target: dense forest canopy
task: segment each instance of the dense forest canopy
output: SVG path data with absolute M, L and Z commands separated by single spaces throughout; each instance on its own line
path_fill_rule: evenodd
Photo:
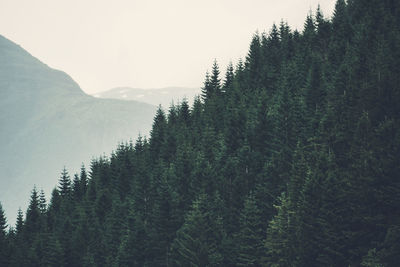
M 185 100 L 165 111 L 160 106 L 155 117 L 149 138 L 139 137 L 135 143 L 120 144 L 110 157 L 93 160 L 89 170 L 82 167 L 81 173 L 72 176 L 64 169 L 48 204 L 43 194 L 33 189 L 26 216 L 19 210 L 16 225 L 9 229 L 0 207 L 0 266 L 398 266 L 400 259 L 400 43 L 400 2 L 393 0 L 338 0 L 332 19 L 325 18 L 321 10 L 307 16 L 303 31 L 294 31 L 284 22 L 273 26 L 268 33 L 254 35 L 246 58 L 235 66 L 229 65 L 223 74 L 216 60 L 205 80 L 202 94 L 191 106 Z

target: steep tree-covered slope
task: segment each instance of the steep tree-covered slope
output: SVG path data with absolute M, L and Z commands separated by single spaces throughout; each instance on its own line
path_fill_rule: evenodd
M 0 211 L 2 262 L 14 266 L 112 266 L 398 266 L 400 255 L 400 100 L 400 2 L 388 0 L 338 0 L 332 20 L 324 18 L 320 10 L 307 17 L 303 32 L 292 31 L 285 23 L 272 27 L 269 33 L 253 36 L 247 58 L 234 67 L 229 65 L 225 76 L 221 75 L 217 62 L 205 80 L 202 97 L 190 107 L 186 102 L 171 107 L 167 113 L 160 109 L 155 116 L 149 139 L 140 138 L 134 143 L 122 144 L 110 157 L 95 159 L 88 170 L 71 177 L 64 171 L 48 205 L 34 188 L 25 219 L 20 211 L 15 227 L 7 232 Z
M 25 209 L 28 205 L 25 198 L 35 183 L 49 193 L 60 173 L 60 169 L 65 165 L 72 169 L 79 170 L 82 162 L 89 163 L 91 158 L 112 150 L 119 142 L 135 138 L 140 131 L 144 134 L 150 130 L 149 126 L 157 107 L 137 102 L 99 99 L 86 95 L 74 81 L 68 75 L 63 72 L 49 68 L 20 47 L 0 35 L 0 145 L 1 149 L 0 162 L 0 200 L 8 213 L 20 206 Z

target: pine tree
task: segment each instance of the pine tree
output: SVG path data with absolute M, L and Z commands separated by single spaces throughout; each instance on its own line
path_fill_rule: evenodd
M 204 103 L 205 102 L 211 98 L 214 93 L 211 84 L 210 76 L 208 72 L 206 72 L 204 84 L 202 88 L 202 92 L 201 97 Z
M 41 222 L 40 203 L 39 196 L 36 187 L 34 187 L 32 191 L 29 205 L 26 214 L 26 218 L 24 228 L 23 226 L 24 231 L 24 235 L 28 242 L 32 242 L 35 239 L 41 228 Z
M 0 238 L 5 238 L 6 234 L 7 223 L 3 208 L 2 207 L 1 202 L 0 204 Z
M 347 6 L 345 0 L 337 0 L 336 2 L 335 9 L 333 14 L 332 23 L 332 40 L 330 43 L 329 55 L 330 63 L 333 69 L 337 68 L 343 60 L 346 54 L 346 50 L 351 37 L 353 33 L 351 23 L 349 17 Z
M 188 102 L 186 98 L 184 98 L 181 103 L 179 107 L 179 119 L 183 125 L 183 127 L 187 126 L 189 127 L 191 122 L 190 117 L 190 111 Z
M 157 256 L 152 259 L 152 264 L 160 266 L 168 266 L 171 264 L 170 255 L 170 246 L 172 241 L 175 237 L 175 234 L 179 224 L 178 217 L 178 196 L 171 186 L 172 180 L 176 178 L 173 173 L 170 172 L 173 170 L 167 170 L 168 171 L 156 181 L 157 195 L 155 202 L 152 221 L 154 226 L 152 227 L 151 238 L 154 242 L 152 249 L 152 254 Z
M 277 90 L 280 77 L 280 71 L 282 60 L 282 56 L 281 41 L 278 29 L 274 23 L 271 30 L 269 35 L 263 34 L 261 40 L 261 45 L 262 57 L 263 61 L 261 67 L 264 76 L 260 78 L 262 85 L 257 86 L 265 88 L 266 92 L 271 93 Z
M 9 243 L 7 239 L 7 232 L 6 234 L 7 223 L 3 208 L 2 207 L 1 202 L 0 205 L 0 266 L 8 266 L 9 263 L 10 251 Z
M 50 235 L 46 240 L 44 251 L 42 266 L 65 266 L 65 262 L 63 261 L 64 255 L 63 249 L 59 241 L 52 235 Z
M 263 242 L 264 237 L 262 234 L 261 223 L 261 219 L 254 195 L 251 193 L 246 200 L 244 206 L 243 210 L 240 216 L 240 230 L 236 238 L 238 248 L 237 249 L 237 259 L 236 261 L 238 266 L 260 266 L 263 253 Z
M 134 215 L 132 219 L 134 221 L 133 225 L 133 229 L 128 229 L 127 233 L 122 240 L 119 250 L 117 258 L 117 266 L 146 266 L 147 262 L 150 258 L 148 257 L 149 249 L 149 240 L 148 233 L 143 221 L 139 216 Z
M 225 76 L 225 77 L 222 88 L 224 93 L 230 91 L 232 88 L 235 76 L 234 75 L 234 70 L 232 62 L 231 61 L 228 65 L 227 70 Z
M 88 178 L 85 167 L 82 163 L 80 175 L 80 181 L 79 183 L 81 187 L 81 189 L 80 189 L 82 194 L 84 195 L 86 193 L 88 184 Z
M 212 71 L 210 81 L 211 97 L 215 96 L 219 96 L 221 93 L 221 85 L 220 76 L 219 78 L 220 73 L 218 64 L 216 60 L 215 59 L 212 67 Z
M 61 215 L 61 210 L 62 200 L 58 191 L 55 187 L 53 190 L 48 208 L 47 215 L 47 224 L 49 228 L 50 229 L 54 231 L 55 229 L 59 229 L 59 223 Z
M 210 208 L 207 204 L 207 200 L 205 195 L 201 195 L 193 204 L 192 209 L 186 217 L 184 225 L 178 230 L 177 235 L 173 243 L 173 249 L 172 254 L 175 264 L 182 266 L 205 266 L 209 265 L 214 266 L 221 264 L 222 260 L 222 256 L 219 250 L 224 234 L 223 231 L 221 221 L 217 214 L 213 214 Z
M 331 37 L 331 25 L 328 20 L 325 19 L 319 4 L 318 6 L 315 17 L 315 21 L 317 29 L 317 37 L 318 47 L 319 51 L 325 55 L 325 54 L 328 50 Z
M 24 224 L 23 212 L 22 211 L 20 207 L 18 210 L 16 224 L 15 228 L 16 230 L 17 235 L 20 235 L 22 232 Z
M 159 159 L 160 155 L 161 149 L 163 145 L 165 142 L 166 134 L 166 130 L 165 128 L 167 124 L 166 117 L 164 112 L 161 107 L 162 106 L 159 106 L 156 113 L 150 135 L 151 139 L 150 144 L 150 152 L 153 160 Z
M 260 87 L 262 82 L 262 68 L 261 59 L 262 61 L 261 52 L 261 43 L 259 34 L 258 33 L 253 36 L 245 63 L 246 75 L 247 76 L 246 81 L 245 89 L 249 91 L 249 93 Z M 240 66 L 241 62 L 239 62 L 238 72 L 241 70 Z
M 297 236 L 296 232 L 290 232 L 290 229 L 293 223 L 293 212 L 290 208 L 290 204 L 286 194 L 282 194 L 279 199 L 279 204 L 275 206 L 277 209 L 277 213 L 268 224 L 267 237 L 265 242 L 265 246 L 267 254 L 264 260 L 265 265 L 270 266 L 304 266 L 299 261 L 298 257 L 299 253 L 296 247 Z
M 74 200 L 79 200 L 81 198 L 82 194 L 81 190 L 80 179 L 78 175 L 79 174 L 75 174 L 73 179 L 71 188 L 72 190 L 72 195 Z
M 71 194 L 71 181 L 67 171 L 65 167 L 64 167 L 61 173 L 61 178 L 60 176 L 58 188 L 61 198 L 69 198 Z

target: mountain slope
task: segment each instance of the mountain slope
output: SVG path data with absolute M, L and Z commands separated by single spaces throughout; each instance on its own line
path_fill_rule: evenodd
M 13 217 L 16 210 L 20 206 L 25 207 L 27 203 L 20 201 L 32 188 L 35 183 L 38 188 L 42 188 L 48 193 L 55 184 L 64 165 L 70 170 L 77 171 L 82 163 L 82 159 L 89 159 L 111 151 L 119 142 L 128 140 L 137 136 L 139 132 L 147 134 L 156 108 L 150 105 L 133 101 L 124 101 L 108 99 L 100 99 L 86 95 L 72 78 L 65 73 L 51 68 L 44 64 L 17 45 L 0 35 L 0 145 L 2 152 L 0 159 L 0 200 L 8 214 L 9 219 Z

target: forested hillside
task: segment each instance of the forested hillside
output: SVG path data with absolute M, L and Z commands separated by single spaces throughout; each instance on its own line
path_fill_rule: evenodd
M 398 266 L 400 257 L 400 2 L 391 0 L 338 0 L 333 17 L 325 18 L 320 10 L 307 17 L 302 32 L 294 31 L 285 23 L 273 25 L 268 33 L 254 35 L 246 58 L 222 74 L 217 63 L 213 64 L 211 73 L 206 75 L 202 96 L 191 105 L 184 101 L 166 111 L 158 109 L 149 139 L 140 137 L 135 143 L 121 144 L 110 157 L 94 160 L 89 168 L 76 175 L 69 175 L 65 169 L 48 205 L 40 193 L 33 189 L 26 217 L 19 211 L 16 226 L 8 230 L 4 219 L 0 216 L 1 266 L 12 266 Z

